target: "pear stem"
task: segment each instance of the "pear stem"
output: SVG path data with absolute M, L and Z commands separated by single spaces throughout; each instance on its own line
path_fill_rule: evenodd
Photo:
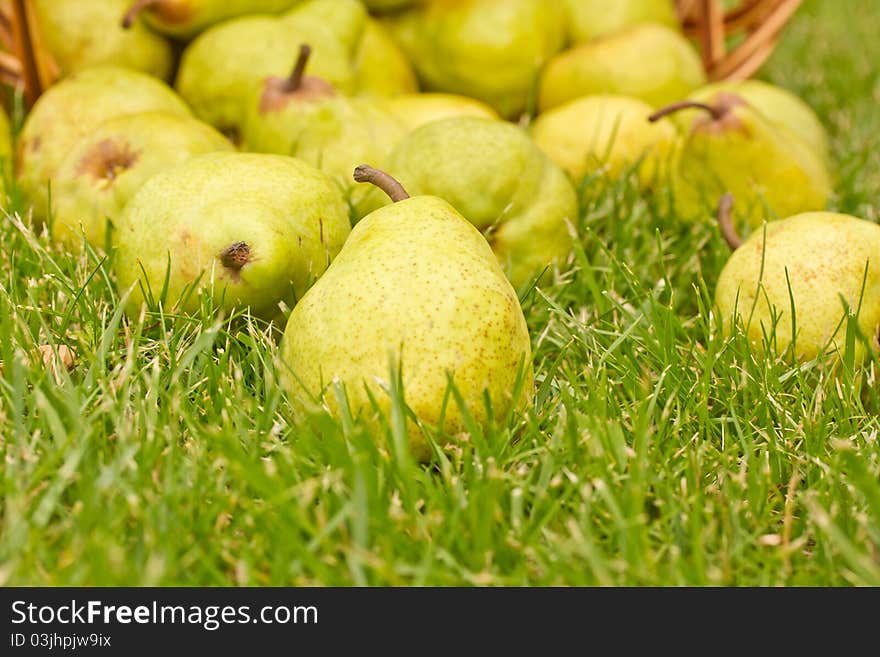
M 728 192 L 723 195 L 719 201 L 717 212 L 717 219 L 721 232 L 723 238 L 732 251 L 738 249 L 744 242 L 737 232 L 734 225 L 732 213 L 734 202 L 734 196 Z
M 355 168 L 353 176 L 356 182 L 368 182 L 376 186 L 388 195 L 393 202 L 398 202 L 410 198 L 410 196 L 399 182 L 389 174 L 385 172 L 367 165 L 360 165 Z
M 704 103 L 686 100 L 671 104 L 658 110 L 649 116 L 648 120 L 653 123 L 669 115 L 685 109 L 701 109 L 709 112 L 714 120 L 721 120 L 725 115 L 727 110 Z
M 284 87 L 284 91 L 288 93 L 296 92 L 301 86 L 307 64 L 311 54 L 311 47 L 307 44 L 301 44 L 298 57 L 295 63 L 294 68 L 287 80 Z
M 127 29 L 131 28 L 140 12 L 145 9 L 153 5 L 159 4 L 162 0 L 135 0 L 123 17 L 121 24 L 123 28 Z
M 250 260 L 250 248 L 247 243 L 240 241 L 232 244 L 221 251 L 219 257 L 221 264 L 225 267 L 236 272 L 240 271 Z

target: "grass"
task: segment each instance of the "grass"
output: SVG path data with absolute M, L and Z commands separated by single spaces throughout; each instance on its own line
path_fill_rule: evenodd
M 538 395 L 526 416 L 448 449 L 430 466 L 420 466 L 397 448 L 394 434 L 372 438 L 361 426 L 322 415 L 296 416 L 277 384 L 276 336 L 246 316 L 224 317 L 206 305 L 198 316 L 129 321 L 124 315 L 108 262 L 92 250 L 64 254 L 13 217 L 0 221 L 0 456 L 0 585 L 714 585 L 819 586 L 880 585 L 880 455 L 876 358 L 859 368 L 758 356 L 741 336 L 722 337 L 711 313 L 713 286 L 729 252 L 714 227 L 681 225 L 637 196 L 632 184 L 594 182 L 580 220 L 581 241 L 568 270 L 523 299 L 534 347 Z M 880 208 L 880 147 L 878 11 L 873 0 L 851 0 L 844 11 L 836 1 L 808 0 L 761 76 L 805 96 L 830 128 L 840 175 L 831 208 L 877 221 Z M 45 365 L 38 350 L 41 345 L 68 346 L 77 352 L 72 370 Z

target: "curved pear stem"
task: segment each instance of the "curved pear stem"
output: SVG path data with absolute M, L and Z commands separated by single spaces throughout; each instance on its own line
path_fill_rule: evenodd
M 732 211 L 734 203 L 734 195 L 728 192 L 723 195 L 719 201 L 717 212 L 717 219 L 722 236 L 732 252 L 739 248 L 744 242 L 737 232 L 734 226 Z
M 658 110 L 649 116 L 648 119 L 652 123 L 672 114 L 685 109 L 700 109 L 709 112 L 714 120 L 720 120 L 726 115 L 726 109 L 695 101 L 685 100 L 669 105 Z
M 232 244 L 221 251 L 219 257 L 221 264 L 225 267 L 235 272 L 240 271 L 250 260 L 251 253 L 249 245 L 246 242 L 240 241 Z
M 356 182 L 368 182 L 376 186 L 388 195 L 393 202 L 398 202 L 410 198 L 410 196 L 399 182 L 389 174 L 385 172 L 367 165 L 360 165 L 355 168 L 353 176 Z
M 296 91 L 301 87 L 306 67 L 312 51 L 308 44 L 301 44 L 298 57 L 295 63 L 294 68 L 287 80 L 284 89 L 286 92 L 291 93 Z
M 131 28 L 141 11 L 153 5 L 159 4 L 162 0 L 135 0 L 127 11 L 123 16 L 121 24 L 123 28 L 127 29 Z

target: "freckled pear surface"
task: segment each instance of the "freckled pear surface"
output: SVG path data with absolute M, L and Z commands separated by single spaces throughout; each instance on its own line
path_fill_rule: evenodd
M 297 159 L 278 155 L 219 152 L 198 156 L 149 178 L 127 205 L 113 234 L 117 250 L 115 261 L 119 286 L 123 291 L 134 285 L 127 311 L 137 313 L 144 299 L 137 281 L 147 282 L 157 298 L 170 265 L 166 310 L 181 302 L 181 311 L 190 312 L 198 306 L 197 294 L 181 300 L 184 289 L 197 281 L 200 287 L 209 286 L 216 302 L 228 309 L 249 305 L 255 315 L 273 318 L 280 300 L 292 306 L 338 253 L 350 230 L 347 208 L 338 190 L 325 174 Z M 237 257 L 227 257 L 231 248 Z
M 758 348 L 764 348 L 764 332 L 775 335 L 777 353 L 782 353 L 791 344 L 792 318 L 787 271 L 795 306 L 796 352 L 800 358 L 815 358 L 824 348 L 844 350 L 846 334 L 845 311 L 841 295 L 854 313 L 861 305 L 858 321 L 861 331 L 876 347 L 880 316 L 880 225 L 848 215 L 824 212 L 802 214 L 766 224 L 766 243 L 763 230 L 756 231 L 731 255 L 718 280 L 715 298 L 724 330 L 729 332 L 734 317 L 745 327 L 750 341 Z M 779 319 L 774 334 L 772 307 Z
M 449 372 L 477 422 L 487 422 L 482 391 L 488 391 L 496 417 L 531 397 L 532 379 L 530 338 L 518 299 L 483 236 L 447 203 L 437 197 L 419 196 L 377 210 L 357 224 L 337 259 L 291 313 L 282 343 L 282 374 L 295 403 L 324 394 L 324 401 L 335 413 L 338 409 L 332 382 L 344 384 L 352 411 L 370 419 L 373 412 L 366 389 L 370 388 L 386 415 L 391 404 L 382 387 L 390 385 L 391 362 L 401 361 L 405 401 L 424 423 L 438 425 Z M 443 426 L 449 434 L 463 430 L 462 416 L 454 401 L 450 400 Z M 419 458 L 428 458 L 428 448 L 416 426 L 409 426 L 410 447 Z M 511 399 L 521 364 L 526 378 L 520 400 Z

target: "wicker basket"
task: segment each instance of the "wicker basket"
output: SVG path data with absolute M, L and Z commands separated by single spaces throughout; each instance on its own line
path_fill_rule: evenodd
M 803 0 L 738 0 L 734 3 L 721 0 L 677 0 L 678 9 L 685 32 L 696 40 L 699 45 L 707 75 L 712 80 L 743 80 L 753 76 L 774 50 L 783 29 Z
M 694 38 L 700 48 L 708 77 L 713 80 L 750 78 L 768 58 L 778 41 L 782 30 L 803 0 L 675 0 L 685 33 Z M 0 82 L 22 91 L 25 103 L 28 107 L 39 97 L 40 93 L 58 78 L 58 68 L 42 44 L 32 2 L 28 0 L 0 0 L 0 44 L 5 49 L 0 51 Z

